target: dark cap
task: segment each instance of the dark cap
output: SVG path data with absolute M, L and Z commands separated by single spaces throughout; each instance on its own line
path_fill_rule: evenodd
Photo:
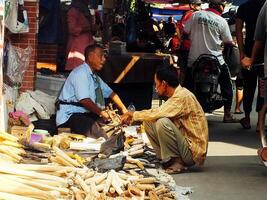
M 209 3 L 221 5 L 225 5 L 226 4 L 226 0 L 210 0 Z
M 200 0 L 189 0 L 189 4 L 201 4 L 204 3 Z

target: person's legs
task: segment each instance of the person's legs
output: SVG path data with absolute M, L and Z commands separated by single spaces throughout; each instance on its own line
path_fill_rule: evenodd
M 264 88 L 261 83 L 261 79 L 264 78 L 264 66 L 262 66 L 258 68 L 258 90 L 257 99 L 256 108 L 256 112 L 258 112 L 258 117 L 256 129 L 256 132 L 259 132 L 259 127 L 260 111 L 261 111 L 264 104 Z
M 243 86 L 244 84 L 242 73 L 241 71 L 237 73 L 237 77 L 235 82 L 236 90 L 236 101 L 235 110 L 235 114 L 242 114 L 243 112 L 242 113 L 240 106 L 241 108 L 241 104 L 243 100 Z
M 224 122 L 230 122 L 232 123 L 239 122 L 239 120 L 234 119 L 231 114 L 231 108 L 233 96 L 233 92 L 232 83 L 228 66 L 225 64 L 220 67 L 221 71 L 221 73 L 218 81 L 220 85 L 222 95 L 225 100 L 224 101 Z
M 235 114 L 241 114 L 243 113 L 240 108 L 241 106 L 241 105 L 243 98 L 243 90 L 244 89 L 236 88 L 236 101 L 235 110 Z
M 156 128 L 156 122 L 148 121 L 144 121 L 143 123 L 145 131 L 152 146 L 155 151 L 156 155 L 158 159 L 161 159 L 161 155 L 160 146 L 157 135 Z
M 163 161 L 167 161 L 171 159 L 172 158 L 177 158 L 181 160 L 183 165 L 190 166 L 194 164 L 192 157 L 192 154 L 188 144 L 184 136 L 171 120 L 167 118 L 162 118 L 157 120 L 156 125 L 156 130 L 157 136 L 160 146 L 161 153 L 161 157 Z
M 247 129 L 250 128 L 251 128 L 250 121 L 250 114 L 252 110 L 252 105 L 256 88 L 257 82 L 257 72 L 243 69 L 242 71 L 244 79 L 244 91 L 243 104 L 243 108 L 245 112 L 245 117 L 240 121 L 242 126 Z
M 102 137 L 107 138 L 107 136 L 105 132 L 99 125 L 97 122 L 97 117 L 93 115 L 86 113 L 74 113 L 65 124 L 65 126 L 71 128 L 71 132 L 79 134 L 82 134 L 88 137 L 97 138 Z

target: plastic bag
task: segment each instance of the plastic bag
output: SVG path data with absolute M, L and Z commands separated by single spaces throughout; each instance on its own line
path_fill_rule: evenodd
M 26 10 L 23 10 L 21 3 L 19 4 L 18 0 L 6 0 L 5 3 L 5 26 L 13 33 L 25 33 L 29 32 L 29 26 L 27 14 Z M 21 18 L 20 20 L 18 19 Z
M 7 71 L 7 75 L 14 85 L 15 84 L 19 85 L 22 83 L 23 77 L 23 76 L 29 65 L 30 57 L 32 52 L 32 48 L 30 46 L 25 49 L 24 49 L 17 47 L 14 46 L 9 43 L 7 48 L 8 52 L 8 58 Z
M 125 139 L 124 133 L 122 130 L 121 132 L 115 135 L 113 135 L 105 142 L 101 145 L 100 153 L 103 154 L 104 154 L 108 157 L 113 154 L 119 153 L 120 151 L 124 149 L 124 145 Z

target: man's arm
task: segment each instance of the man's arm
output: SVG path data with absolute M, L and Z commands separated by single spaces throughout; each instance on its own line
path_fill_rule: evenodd
M 243 35 L 242 29 L 243 31 L 244 21 L 241 19 L 237 18 L 236 21 L 236 37 L 239 50 L 240 58 L 240 62 L 245 56 L 244 47 L 243 38 L 244 40 Z
M 103 110 L 96 105 L 90 98 L 85 98 L 87 99 L 83 99 L 79 101 L 86 109 L 105 119 L 107 119 L 105 120 L 109 119 L 109 115 Z
M 119 97 L 116 93 L 112 92 L 110 96 L 111 100 L 117 105 L 123 114 L 125 114 L 128 110 L 127 109 Z
M 257 58 L 261 51 L 263 51 L 264 47 L 264 41 L 256 40 L 255 41 L 253 47 L 251 58 L 248 58 L 246 57 L 242 59 L 241 64 L 243 67 L 247 68 L 251 67 L 251 65 L 255 63 L 257 59 Z

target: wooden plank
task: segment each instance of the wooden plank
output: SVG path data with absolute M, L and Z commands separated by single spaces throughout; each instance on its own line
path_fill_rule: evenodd
M 132 56 L 132 59 L 131 60 L 125 68 L 116 79 L 114 82 L 114 83 L 118 83 L 121 82 L 121 81 L 127 74 L 132 68 L 135 64 L 140 58 L 139 56 Z

